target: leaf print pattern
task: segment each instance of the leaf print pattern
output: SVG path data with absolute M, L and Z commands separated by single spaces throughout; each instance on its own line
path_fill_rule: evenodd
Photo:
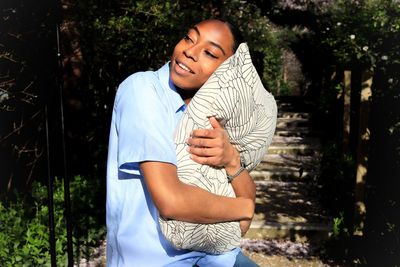
M 235 54 L 222 63 L 195 95 L 187 107 L 177 128 L 175 135 L 175 140 L 178 165 L 178 176 L 181 181 L 199 187 L 215 194 L 232 197 L 236 197 L 232 187 L 228 182 L 226 173 L 223 168 L 216 168 L 206 165 L 201 165 L 191 160 L 190 155 L 186 150 L 186 141 L 193 129 L 212 128 L 207 118 L 214 116 L 220 121 L 229 135 L 231 142 L 239 152 L 247 170 L 250 171 L 257 166 L 262 159 L 272 140 L 276 125 L 277 108 L 274 98 L 263 86 L 251 59 L 247 44 L 241 43 Z M 212 224 L 197 224 L 165 219 L 159 217 L 161 231 L 169 242 L 178 249 L 186 249 L 206 252 L 213 254 L 220 254 L 239 246 L 241 237 L 239 222 L 228 222 Z

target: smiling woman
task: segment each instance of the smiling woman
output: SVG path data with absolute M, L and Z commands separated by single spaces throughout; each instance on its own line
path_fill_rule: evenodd
M 235 52 L 231 49 L 234 42 L 233 34 L 224 22 L 216 20 L 211 22 L 207 21 L 198 24 L 189 30 L 185 36 L 175 47 L 171 60 L 171 69 L 170 76 L 175 86 L 182 90 L 198 90 L 206 81 L 218 66 Z
M 107 165 L 107 266 L 233 266 L 240 260 L 243 266 L 256 266 L 251 260 L 245 257 L 237 246 L 233 246 L 225 253 L 217 255 L 207 252 L 191 250 L 179 250 L 166 240 L 160 229 L 159 221 L 160 217 L 191 223 L 206 224 L 236 221 L 236 226 L 240 221 L 240 229 L 243 233 L 247 231 L 254 212 L 255 185 L 247 171 L 242 169 L 239 152 L 230 142 L 227 132 L 214 120 L 212 129 L 200 129 L 193 133 L 194 138 L 189 140 L 191 157 L 196 163 L 222 168 L 229 174 L 235 174 L 235 178 L 231 184 L 236 196 L 222 196 L 183 182 L 178 177 L 176 152 L 174 138 L 177 126 L 188 104 L 201 86 L 209 79 L 212 73 L 236 50 L 237 40 L 229 24 L 220 20 L 206 20 L 192 27 L 184 38 L 176 46 L 170 61 L 157 71 L 139 72 L 131 75 L 120 84 L 115 99 L 110 131 L 109 149 Z

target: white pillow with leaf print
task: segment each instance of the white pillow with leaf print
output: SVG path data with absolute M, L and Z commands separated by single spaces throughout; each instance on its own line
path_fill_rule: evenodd
M 216 168 L 206 165 L 201 165 L 191 160 L 190 155 L 187 151 L 185 142 L 194 129 L 212 128 L 208 118 L 214 116 L 219 120 L 229 135 L 231 142 L 239 152 L 247 170 L 250 171 L 257 166 L 265 154 L 274 134 L 276 123 L 277 110 L 276 103 L 273 97 L 263 86 L 251 59 L 247 44 L 242 43 L 234 54 L 221 64 L 194 96 L 184 113 L 176 131 L 175 140 L 178 164 L 178 175 L 180 180 L 188 184 L 195 185 L 215 194 L 232 197 L 236 197 L 233 189 L 227 178 L 227 174 L 223 168 Z M 210 224 L 198 224 L 166 219 L 160 217 L 159 221 L 161 229 L 165 237 L 175 248 L 193 250 L 216 254 L 220 254 L 231 250 L 239 246 L 241 237 L 239 222 L 229 222 Z

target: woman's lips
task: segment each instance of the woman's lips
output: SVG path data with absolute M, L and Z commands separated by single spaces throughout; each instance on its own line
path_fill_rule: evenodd
M 181 62 L 177 61 L 176 62 L 176 66 L 175 68 L 177 73 L 182 74 L 190 73 L 193 74 L 195 73 L 187 66 Z

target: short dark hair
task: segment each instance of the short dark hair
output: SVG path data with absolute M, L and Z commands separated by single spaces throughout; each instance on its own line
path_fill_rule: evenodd
M 234 41 L 232 49 L 233 53 L 235 53 L 238 47 L 241 43 L 245 42 L 242 34 L 239 29 L 239 27 L 226 19 L 222 18 L 212 18 L 214 19 L 222 22 L 226 24 L 231 32 L 233 37 L 233 41 Z

